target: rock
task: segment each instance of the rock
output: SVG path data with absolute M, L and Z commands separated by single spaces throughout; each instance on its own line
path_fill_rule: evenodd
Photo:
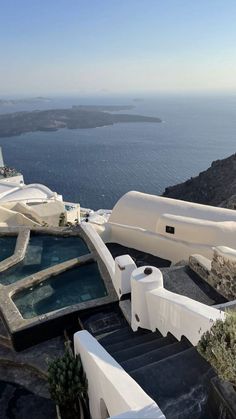
M 202 172 L 196 177 L 190 179 L 183 183 L 168 187 L 164 191 L 163 196 L 202 204 L 225 207 L 227 208 L 236 209 L 236 154 L 235 154 L 225 159 L 214 161 L 206 171 Z

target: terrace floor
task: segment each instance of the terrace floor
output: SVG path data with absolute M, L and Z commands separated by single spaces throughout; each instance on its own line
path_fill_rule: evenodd
M 222 296 L 212 287 L 206 282 L 202 279 L 186 265 L 182 266 L 175 266 L 168 268 L 159 268 L 162 272 L 163 276 L 164 287 L 168 290 L 175 293 L 191 298 L 207 305 L 211 305 L 220 304 L 228 301 Z
M 3 419 L 7 418 L 12 419 L 17 419 L 15 418 L 24 419 L 28 418 L 41 419 L 55 419 L 56 415 L 56 410 L 54 402 L 52 400 L 41 397 L 25 389 L 24 387 L 14 383 L 5 381 L 0 381 L 0 417 Z
M 141 251 L 131 248 L 126 247 L 116 243 L 106 243 L 106 245 L 112 255 L 114 259 L 119 256 L 129 254 L 139 268 L 141 266 L 148 265 L 153 266 L 158 268 L 163 267 L 169 267 L 171 263 L 169 260 L 163 259 Z

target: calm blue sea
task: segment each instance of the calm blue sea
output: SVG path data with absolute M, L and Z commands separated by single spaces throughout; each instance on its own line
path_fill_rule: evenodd
M 61 107 L 68 107 L 74 104 L 128 104 L 135 105 L 135 109 L 128 112 L 157 116 L 164 121 L 160 124 L 140 123 L 118 124 L 101 128 L 78 130 L 62 130 L 50 133 L 33 133 L 15 137 L 0 139 L 0 144 L 3 149 L 5 161 L 9 166 L 15 167 L 23 172 L 26 183 L 44 183 L 57 192 L 62 194 L 65 200 L 79 202 L 83 207 L 98 208 L 111 208 L 121 195 L 130 190 L 137 190 L 149 193 L 161 194 L 166 186 L 181 182 L 207 168 L 213 160 L 224 158 L 236 152 L 236 96 L 176 96 L 144 97 L 142 102 L 134 102 L 131 97 L 75 98 L 59 98 L 47 103 L 28 105 L 9 106 L 0 108 L 1 113 L 22 110 Z

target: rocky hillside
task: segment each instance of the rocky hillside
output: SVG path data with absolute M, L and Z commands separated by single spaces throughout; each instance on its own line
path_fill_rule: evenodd
M 166 197 L 179 199 L 194 202 L 229 208 L 236 209 L 236 154 L 233 155 L 225 159 L 214 161 L 208 169 L 202 172 L 196 177 L 190 179 L 183 183 L 166 188 L 163 194 Z

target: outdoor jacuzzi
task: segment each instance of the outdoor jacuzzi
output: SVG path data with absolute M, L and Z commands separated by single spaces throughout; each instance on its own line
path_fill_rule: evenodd
M 78 226 L 74 228 L 35 228 L 32 232 L 26 229 L 15 233 L 15 238 L 11 230 L 11 237 L 0 237 L 5 249 L 2 253 L 2 262 L 0 250 L 0 310 L 7 328 L 11 336 L 15 349 L 20 350 L 43 340 L 56 336 L 63 331 L 65 327 L 71 326 L 74 322 L 78 329 L 78 312 L 91 309 L 119 301 L 114 289 L 111 278 L 106 265 L 83 230 Z
M 19 292 L 13 296 L 13 300 L 21 314 L 23 318 L 31 318 L 57 310 L 62 308 L 107 296 L 107 291 L 105 285 L 98 268 L 97 263 L 93 262 L 88 264 L 76 267 L 50 278 L 39 284 Z
M 89 252 L 89 250 L 83 239 L 79 237 L 69 236 L 68 237 L 48 235 L 31 235 L 27 248 L 24 259 L 19 263 L 4 272 L 0 274 L 0 283 L 4 285 L 8 285 L 55 265 L 83 255 Z M 2 237 L 0 240 L 4 241 L 5 246 L 4 250 L 5 250 L 6 257 L 10 256 L 8 248 L 10 248 L 14 251 L 13 243 L 17 240 L 13 237 Z M 0 259 L 2 255 L 2 246 L 1 248 Z M 5 241 L 8 242 L 6 247 Z

